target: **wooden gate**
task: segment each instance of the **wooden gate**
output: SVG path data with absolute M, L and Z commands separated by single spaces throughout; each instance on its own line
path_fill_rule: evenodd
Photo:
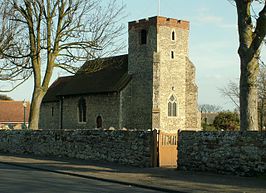
M 177 152 L 178 138 L 178 134 L 176 133 L 169 133 L 161 131 L 159 131 L 158 136 L 158 149 L 159 163 L 159 167 L 177 167 L 178 151 Z

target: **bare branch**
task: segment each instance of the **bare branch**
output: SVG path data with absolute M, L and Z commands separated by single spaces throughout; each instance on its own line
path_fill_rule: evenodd
M 117 53 L 123 49 L 124 41 L 121 41 L 121 36 L 124 32 L 124 26 L 120 24 L 123 17 L 124 4 L 120 4 L 118 0 L 94 0 L 90 1 L 78 0 L 2 0 L 0 6 L 0 71 L 1 75 L 0 79 L 15 83 L 10 84 L 13 88 L 7 90 L 13 90 L 32 74 L 34 79 L 34 87 L 33 100 L 41 100 L 47 90 L 55 67 L 73 73 L 77 70 L 84 61 Z M 34 112 L 31 116 L 38 116 L 38 112 Z M 39 107 L 32 107 L 32 109 L 39 109 Z
M 254 37 L 252 43 L 250 47 L 254 53 L 258 50 L 264 40 L 266 33 L 266 4 L 265 2 L 263 9 L 260 11 L 259 16 L 257 20 L 256 27 L 254 33 Z
M 11 87 L 8 89 L 1 89 L 0 87 L 0 92 L 10 92 L 16 89 L 17 88 L 29 79 L 32 75 L 32 73 L 30 73 L 28 74 L 22 78 L 21 79 L 17 79 L 15 83 L 14 80 L 12 80 L 10 81 L 8 77 L 6 79 L 2 79 L 5 80 L 5 84 L 4 82 L 5 85 L 10 84 L 12 85 L 8 87 Z M 0 76 L 0 81 L 2 80 Z M 7 82 L 8 81 L 10 82 Z
M 206 112 L 211 113 L 218 112 L 222 111 L 222 107 L 221 107 L 217 105 L 206 104 L 203 104 L 199 105 L 199 110 L 202 112 L 208 113 Z
M 230 80 L 227 86 L 226 87 L 222 88 L 220 88 L 218 89 L 222 95 L 222 96 L 227 97 L 228 97 L 233 104 L 238 108 L 240 108 L 239 100 L 240 94 L 238 83 L 231 81 Z

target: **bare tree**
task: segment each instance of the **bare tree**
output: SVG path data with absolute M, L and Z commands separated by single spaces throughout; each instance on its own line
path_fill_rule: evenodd
M 233 0 L 236 6 L 238 19 L 239 46 L 238 52 L 240 59 L 241 72 L 240 79 L 240 128 L 242 131 L 251 130 L 258 130 L 257 102 L 257 78 L 259 70 L 259 66 L 260 48 L 264 40 L 266 33 L 266 0 Z
M 257 80 L 258 102 L 258 110 L 257 112 L 259 117 L 258 118 L 259 128 L 262 129 L 265 123 L 264 122 L 265 116 L 265 112 L 266 92 L 266 66 L 261 63 L 259 70 L 258 78 Z M 230 101 L 234 103 L 237 109 L 239 110 L 240 105 L 239 104 L 240 91 L 238 82 L 230 81 L 229 82 L 224 88 L 219 88 L 219 90 L 223 96 L 224 96 L 230 99 Z
M 239 85 L 238 83 L 233 81 L 229 81 L 229 83 L 225 86 L 227 87 L 220 88 L 218 89 L 222 95 L 223 96 L 229 98 L 230 100 L 236 107 L 238 109 L 240 108 L 239 101 L 240 93 L 239 89 Z
M 205 104 L 201 104 L 200 106 L 199 104 L 199 110 L 202 112 L 206 112 L 204 113 L 210 112 L 208 113 L 218 112 L 222 111 L 222 107 L 221 107 L 217 105 Z
M 265 125 L 265 111 L 266 93 L 266 66 L 261 66 L 260 69 L 258 79 L 258 104 L 259 126 L 260 130 L 264 130 L 263 129 Z
M 15 88 L 33 75 L 34 83 L 34 88 L 32 96 L 29 128 L 34 129 L 38 129 L 40 105 L 43 98 L 47 90 L 53 73 L 55 68 L 60 68 L 69 72 L 74 73 L 81 64 L 82 61 L 93 59 L 111 54 L 116 54 L 125 45 L 121 40 L 121 36 L 124 32 L 124 26 L 119 23 L 123 16 L 124 5 L 119 3 L 115 0 L 92 0 L 88 1 L 82 0 L 0 0 L 1 4 L 0 23 L 1 30 L 0 41 L 0 57 L 1 61 L 0 66 L 0 79 L 10 83 L 11 88 L 1 91 L 9 91 Z

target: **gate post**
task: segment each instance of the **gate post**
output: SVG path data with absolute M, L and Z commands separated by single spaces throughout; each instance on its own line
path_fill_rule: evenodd
M 151 136 L 151 159 L 152 157 L 151 162 L 151 167 L 157 167 L 158 165 L 158 152 L 157 148 L 158 150 L 157 136 L 158 134 L 156 129 L 154 129 L 153 131 L 152 129 Z
M 180 137 L 181 129 L 178 129 L 177 134 L 177 170 L 179 166 L 179 145 Z

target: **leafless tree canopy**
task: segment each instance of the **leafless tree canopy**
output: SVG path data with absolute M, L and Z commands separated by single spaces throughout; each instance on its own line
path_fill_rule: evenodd
M 208 112 L 209 113 L 218 112 L 222 111 L 222 107 L 221 107 L 217 105 L 205 104 L 201 104 L 200 106 L 199 104 L 199 110 L 202 112 L 206 112 L 204 113 Z
M 258 93 L 258 106 L 259 124 L 259 128 L 262 129 L 264 125 L 265 115 L 266 115 L 265 111 L 266 95 L 266 67 L 265 65 L 261 65 L 258 77 L 257 85 Z M 238 82 L 230 81 L 229 81 L 227 85 L 223 88 L 219 88 L 219 90 L 223 97 L 224 96 L 226 97 L 237 107 L 235 108 L 239 110 L 240 105 L 239 104 L 240 91 Z
M 222 95 L 223 96 L 229 98 L 230 100 L 236 107 L 238 109 L 240 108 L 239 101 L 240 93 L 239 88 L 239 84 L 238 82 L 230 81 L 229 81 L 227 85 L 223 88 L 219 88 L 219 90 Z
M 34 129 L 38 129 L 39 115 L 40 107 L 42 99 L 47 91 L 53 72 L 55 68 L 60 68 L 69 72 L 74 73 L 77 69 L 84 61 L 112 54 L 113 55 L 120 51 L 125 45 L 121 38 L 124 27 L 120 21 L 123 17 L 124 4 L 119 4 L 117 0 L 0 0 L 0 35 L 0 83 L 5 80 L 5 85 L 9 84 L 10 88 L 0 88 L 0 91 L 9 91 L 15 88 L 33 75 L 34 83 L 34 87 L 31 104 L 30 121 L 30 128 Z
M 44 0 L 0 0 L 1 4 L 0 9 L 0 80 L 5 81 L 5 85 L 11 86 L 6 91 L 10 91 L 29 78 L 32 74 L 40 76 L 43 78 L 47 75 L 49 76 L 51 70 L 57 67 L 72 73 L 75 72 L 83 61 L 117 53 L 122 50 L 125 44 L 121 39 L 124 27 L 120 21 L 123 17 L 123 5 L 119 5 L 115 0 Z M 47 84 L 48 81 L 44 80 L 43 84 Z
M 223 96 L 227 97 L 239 110 L 240 105 L 239 104 L 240 91 L 238 81 L 229 81 L 227 85 L 225 87 L 221 88 L 219 88 L 219 90 L 222 95 Z M 258 100 L 266 99 L 266 66 L 262 65 L 261 64 L 258 78 L 257 86 L 258 92 Z

